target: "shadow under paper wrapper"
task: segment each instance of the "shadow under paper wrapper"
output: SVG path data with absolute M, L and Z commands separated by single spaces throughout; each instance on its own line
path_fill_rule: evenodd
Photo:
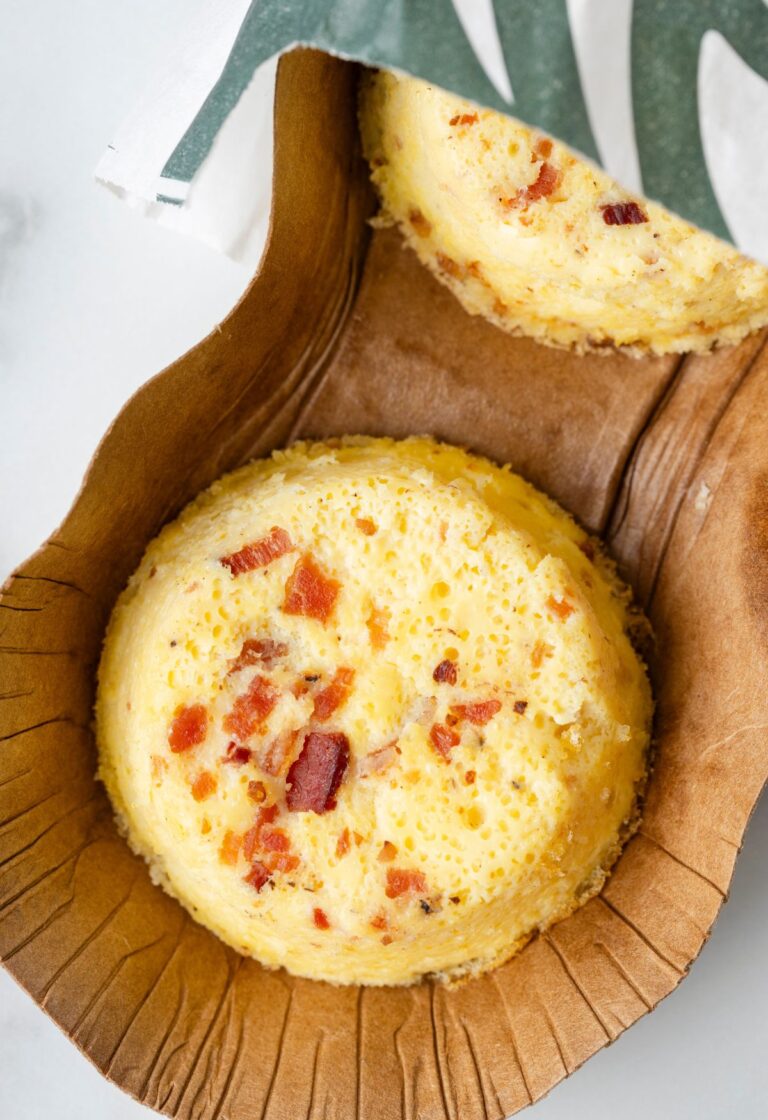
M 631 359 L 620 355 L 576 357 L 510 337 L 464 311 L 389 230 L 371 233 L 366 222 L 374 207 L 358 145 L 355 116 L 356 65 L 299 50 L 281 61 L 278 85 L 274 209 L 270 243 L 260 272 L 233 313 L 212 335 L 138 392 L 106 435 L 72 511 L 52 539 L 9 580 L 0 603 L 0 954 L 8 968 L 102 1071 L 146 1104 L 186 1120 L 360 1116 L 366 1120 L 498 1120 L 536 1099 L 670 992 L 696 957 L 721 906 L 749 815 L 768 772 L 764 675 L 768 612 L 768 363 L 764 334 L 709 357 Z M 104 791 L 94 780 L 95 750 L 90 727 L 96 665 L 110 608 L 150 539 L 186 502 L 221 473 L 299 436 L 349 433 L 402 435 L 427 432 L 511 464 L 606 538 L 655 624 L 659 751 L 643 823 L 602 894 L 495 972 L 457 988 L 343 989 L 271 972 L 229 950 L 159 890 L 116 832 Z

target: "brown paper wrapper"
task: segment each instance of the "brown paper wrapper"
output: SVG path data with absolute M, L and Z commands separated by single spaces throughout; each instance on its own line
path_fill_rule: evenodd
M 0 604 L 0 953 L 9 970 L 103 1073 L 144 1103 L 183 1120 L 294 1120 L 303 1115 L 376 1120 L 497 1120 L 536 1100 L 678 985 L 701 948 L 725 897 L 747 821 L 768 772 L 765 666 L 768 611 L 768 363 L 764 334 L 713 356 L 635 360 L 619 355 L 576 357 L 543 348 L 468 316 L 389 230 L 371 233 L 366 221 L 375 208 L 358 145 L 355 116 L 356 66 L 302 50 L 282 61 L 278 85 L 274 209 L 269 247 L 260 272 L 233 313 L 212 335 L 143 388 L 126 406 L 100 446 L 73 510 L 52 537 L 7 583 Z M 642 825 L 600 896 L 540 937 L 504 967 L 451 991 L 428 983 L 411 989 L 338 988 L 269 971 L 229 950 L 158 889 L 117 833 L 103 788 L 97 784 L 91 720 L 95 670 L 108 613 L 149 540 L 189 499 L 223 472 L 302 435 L 319 437 L 358 432 L 399 436 L 426 432 L 510 464 L 604 536 L 655 624 L 658 754 Z

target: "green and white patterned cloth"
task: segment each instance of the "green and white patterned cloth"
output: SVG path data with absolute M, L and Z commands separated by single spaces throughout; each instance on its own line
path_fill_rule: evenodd
M 768 0 L 252 0 L 210 0 L 197 23 L 186 30 L 184 45 L 119 132 L 97 168 L 97 178 L 155 219 L 189 232 L 250 265 L 257 256 L 269 214 L 272 103 L 277 57 L 297 44 L 315 46 L 339 56 L 406 71 L 544 129 L 606 168 L 630 190 L 642 192 L 768 265 Z

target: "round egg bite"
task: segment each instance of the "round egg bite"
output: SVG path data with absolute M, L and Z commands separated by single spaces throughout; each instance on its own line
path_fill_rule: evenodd
M 503 114 L 480 107 L 418 79 L 383 71 L 366 73 L 361 86 L 360 115 L 364 147 L 383 206 L 380 222 L 396 222 L 419 258 L 449 287 L 470 314 L 481 314 L 503 329 L 532 336 L 543 343 L 583 350 L 620 346 L 635 354 L 698 351 L 736 342 L 768 322 L 768 269 L 656 204 L 629 193 L 607 174 L 554 140 Z
M 430 441 L 350 438 L 326 443 L 302 443 L 241 468 L 212 485 L 153 541 L 114 610 L 101 661 L 96 713 L 101 775 L 130 844 L 147 859 L 155 879 L 226 943 L 272 967 L 335 983 L 409 984 L 428 974 L 451 979 L 495 966 L 598 890 L 637 819 L 637 799 L 646 771 L 652 704 L 647 675 L 627 633 L 637 618 L 613 568 L 569 515 L 518 476 L 462 450 Z

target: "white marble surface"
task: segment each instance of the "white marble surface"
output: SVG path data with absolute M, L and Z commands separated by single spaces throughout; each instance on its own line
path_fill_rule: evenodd
M 200 246 L 147 224 L 91 183 L 90 173 L 115 126 L 162 55 L 194 0 L 81 0 L 75 5 L 53 0 L 2 0 L 0 7 L 0 526 L 0 579 L 40 543 L 67 510 L 98 439 L 125 399 L 146 379 L 196 341 L 229 309 L 249 278 L 241 269 Z M 619 1106 L 624 1120 L 658 1116 L 668 1120 L 719 1120 L 724 1117 L 757 1120 L 768 1113 L 765 1009 L 768 1004 L 768 894 L 765 869 L 768 852 L 768 802 L 764 802 L 752 823 L 736 873 L 732 895 L 704 952 L 680 990 L 527 1114 L 538 1120 L 612 1120 Z M 151 1115 L 104 1080 L 4 973 L 0 973 L 0 1117 L 4 1120 L 132 1120 Z

